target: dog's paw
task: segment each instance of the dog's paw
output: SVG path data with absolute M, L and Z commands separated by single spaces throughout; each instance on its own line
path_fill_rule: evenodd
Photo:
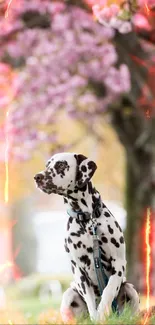
M 97 313 L 97 316 L 95 322 L 98 324 L 103 323 L 105 321 L 105 317 L 104 313 L 101 314 Z
M 98 311 L 97 309 L 96 323 L 101 323 L 105 322 L 107 316 L 109 315 L 110 311 L 108 307 L 109 306 L 103 307 L 104 306 L 99 306 Z
M 94 323 L 96 323 L 97 322 L 98 314 L 97 310 L 93 312 L 90 316 L 91 321 Z
M 69 324 L 73 323 L 74 318 L 73 314 L 70 309 L 66 308 L 62 310 L 61 311 L 61 317 L 64 323 L 67 324 L 68 323 Z
M 100 316 L 97 310 L 91 315 L 90 314 L 90 318 L 93 323 L 94 324 L 99 323 L 101 318 L 100 317 Z

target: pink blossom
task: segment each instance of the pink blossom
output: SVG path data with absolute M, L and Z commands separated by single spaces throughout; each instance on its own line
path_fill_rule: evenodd
M 119 29 L 118 27 L 118 31 L 122 34 L 125 34 L 131 32 L 132 30 L 132 26 L 131 22 L 127 21 L 125 21 L 121 23 Z
M 150 7 L 155 7 L 155 0 L 138 0 L 138 5 L 141 6 L 145 6 L 146 5 Z
M 119 12 L 119 8 L 118 6 L 113 4 L 114 5 L 112 5 L 108 7 L 103 7 L 103 8 L 98 5 L 94 5 L 92 9 L 93 11 L 93 13 L 95 17 L 99 22 L 108 26 L 110 23 L 111 18 L 115 17 L 117 16 Z
M 108 72 L 108 74 L 105 78 L 105 83 L 109 89 L 113 92 L 117 94 L 124 92 L 129 92 L 131 88 L 130 75 L 129 71 L 126 65 L 124 64 L 122 64 L 119 69 L 114 68 L 116 67 L 111 67 Z
M 15 38 L 3 46 L 1 56 L 5 53 L 14 58 L 24 57 L 25 65 L 18 70 L 18 78 L 12 80 L 13 88 L 16 89 L 16 98 L 13 103 L 13 109 L 9 117 L 10 126 L 9 131 L 12 137 L 12 144 L 11 149 L 14 156 L 18 159 L 29 159 L 33 154 L 34 150 L 38 148 L 40 143 L 46 143 L 46 147 L 57 142 L 58 137 L 52 126 L 58 122 L 58 117 L 62 111 L 74 118 L 81 120 L 87 119 L 87 123 L 92 123 L 95 114 L 102 114 L 115 101 L 125 92 L 130 91 L 130 78 L 128 69 L 125 65 L 115 68 L 118 59 L 118 55 L 112 42 L 114 34 L 114 30 L 107 22 L 107 27 L 99 25 L 92 19 L 92 15 L 81 9 L 74 6 L 68 7 L 64 4 L 47 0 L 37 0 L 25 1 L 21 0 L 24 6 L 14 10 L 14 16 L 15 22 L 21 22 L 20 14 L 30 9 L 39 7 L 39 11 L 43 14 L 46 10 L 50 15 L 52 23 L 48 29 L 26 29 L 20 33 L 17 33 Z M 112 19 L 114 23 L 118 9 L 113 5 L 110 10 L 110 16 L 106 10 L 107 20 Z M 8 66 L 0 66 L 2 72 L 1 79 L 8 71 Z M 117 21 L 116 21 L 120 28 L 122 22 Z M 98 85 L 100 85 L 100 92 L 98 92 Z M 3 138 L 3 132 L 1 132 L 0 137 Z M 22 142 L 22 152 L 20 146 Z
M 139 13 L 137 13 L 133 16 L 132 21 L 135 27 L 142 29 L 149 30 L 147 31 L 151 30 L 151 27 L 149 23 L 147 18 L 143 15 Z
M 122 20 L 119 16 L 120 12 L 120 10 L 118 6 L 114 4 L 113 4 L 108 7 L 101 8 L 99 5 L 94 5 L 92 9 L 95 17 L 99 22 L 105 26 L 110 27 L 111 27 L 118 30 L 119 32 L 123 34 L 128 33 L 132 30 L 132 26 L 131 22 Z
M 106 5 L 107 1 L 108 0 L 85 0 L 85 1 L 88 5 L 92 7 L 97 4 L 102 7 Z

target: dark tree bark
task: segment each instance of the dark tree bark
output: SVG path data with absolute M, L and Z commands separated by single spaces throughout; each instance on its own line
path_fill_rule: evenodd
M 124 110 L 120 109 L 115 111 L 113 115 L 113 125 L 117 133 L 119 138 L 125 149 L 126 153 L 126 198 L 127 220 L 126 244 L 128 267 L 128 280 L 132 282 L 140 292 L 145 292 L 145 256 L 146 252 L 145 247 L 145 233 L 144 233 L 146 221 L 147 209 L 150 208 L 151 212 L 151 223 L 153 223 L 155 212 L 155 119 L 154 117 L 147 120 L 144 116 L 143 120 L 139 113 L 131 111 L 131 115 L 126 116 Z M 154 257 L 152 253 L 152 269 L 151 288 L 152 294 L 155 293 L 155 282 L 153 278 L 153 268 L 155 264 Z
M 154 105 L 155 99 L 155 89 L 152 83 L 152 77 L 150 73 L 155 69 L 155 64 L 151 62 L 149 55 L 144 49 L 135 33 L 131 33 L 127 35 L 116 34 L 116 47 L 119 54 L 119 63 L 125 62 L 128 66 L 131 74 L 131 78 L 132 88 L 129 96 L 123 99 L 111 110 L 112 118 L 112 123 L 126 152 L 126 199 L 127 221 L 126 244 L 128 267 L 128 280 L 135 284 L 138 290 L 143 291 L 146 289 L 145 280 L 145 269 L 146 265 L 145 260 L 146 250 L 144 233 L 148 208 L 151 210 L 151 219 L 152 225 L 155 214 L 155 109 Z M 152 253 L 152 266 L 151 291 L 155 294 L 155 282 L 153 278 L 153 268 L 155 264 L 155 257 Z M 144 95 L 144 89 L 146 90 Z

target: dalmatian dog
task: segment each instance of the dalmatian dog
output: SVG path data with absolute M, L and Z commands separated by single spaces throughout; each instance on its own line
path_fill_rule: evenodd
M 99 193 L 92 184 L 91 179 L 97 167 L 95 162 L 81 154 L 67 153 L 59 153 L 51 157 L 46 165 L 46 169 L 36 174 L 34 178 L 37 186 L 40 190 L 48 194 L 54 193 L 63 196 L 65 204 L 69 213 L 68 217 L 65 242 L 65 248 L 70 260 L 74 281 L 63 295 L 61 306 L 61 313 L 63 321 L 67 322 L 75 317 L 89 313 L 91 319 L 98 322 L 103 321 L 110 310 L 114 297 L 117 300 L 118 308 L 120 312 L 124 309 L 125 303 L 129 301 L 133 312 L 139 311 L 139 297 L 132 284 L 126 282 L 126 267 L 125 244 L 122 231 L 118 223 L 115 218 L 102 201 Z M 99 247 L 101 254 L 101 261 L 103 270 L 109 280 L 101 295 L 99 291 L 98 282 L 94 264 L 93 251 L 92 217 L 94 210 L 97 228 L 97 232 L 99 239 Z

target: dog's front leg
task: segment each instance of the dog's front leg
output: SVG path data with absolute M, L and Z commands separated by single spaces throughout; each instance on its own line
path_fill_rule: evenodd
M 76 268 L 75 280 L 76 286 L 78 289 L 78 291 L 82 291 L 83 295 L 82 295 L 85 302 L 86 303 L 89 315 L 92 321 L 95 321 L 97 316 L 96 299 L 96 298 L 93 287 L 92 287 L 90 282 L 86 275 L 85 274 L 85 270 L 80 268 Z
M 122 265 L 123 265 L 122 261 L 118 262 L 117 260 L 117 265 L 114 266 L 113 271 L 114 274 L 110 276 L 109 280 L 107 285 L 103 291 L 100 303 L 97 310 L 97 321 L 100 322 L 105 320 L 105 316 L 109 314 L 112 303 L 118 292 L 124 277 L 122 270 Z
M 84 299 L 87 305 L 88 310 L 90 317 L 92 321 L 96 321 L 97 316 L 96 301 L 95 297 L 94 292 L 91 287 L 86 286 L 85 290 L 85 294 Z

